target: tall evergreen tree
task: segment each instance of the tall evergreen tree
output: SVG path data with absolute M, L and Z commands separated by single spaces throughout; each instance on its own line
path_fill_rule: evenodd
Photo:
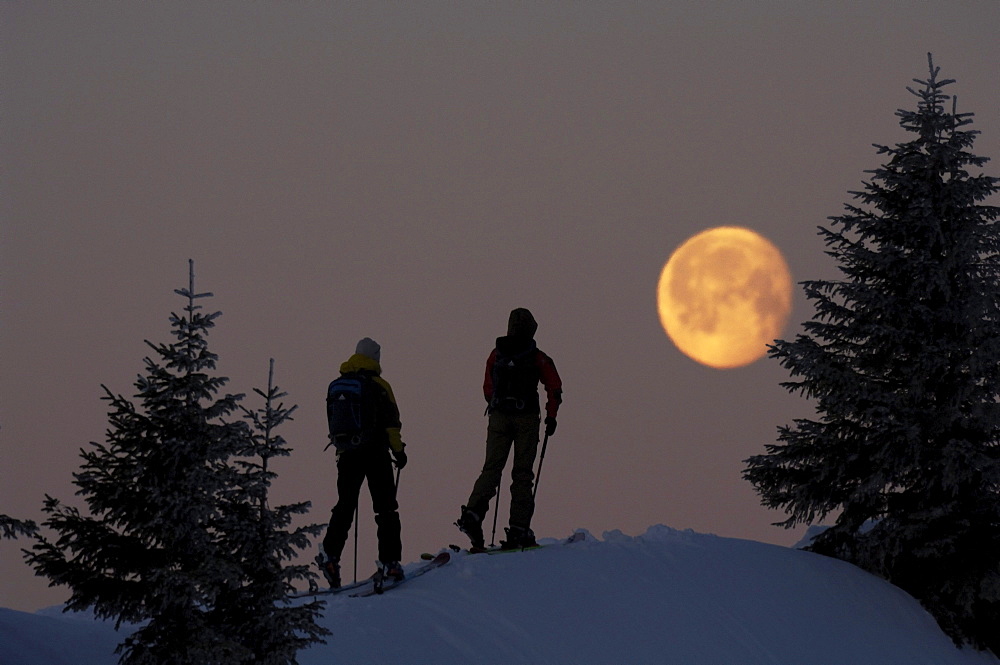
M 145 373 L 137 378 L 137 404 L 104 388 L 110 407 L 106 442 L 81 451 L 84 462 L 74 481 L 87 504 L 89 515 L 47 496 L 45 525 L 59 534 L 55 542 L 40 536 L 27 558 L 38 574 L 48 577 L 53 585 L 67 585 L 71 591 L 67 610 L 93 609 L 98 617 L 143 624 L 120 645 L 121 662 L 131 664 L 204 664 L 250 662 L 257 650 L 225 617 L 233 613 L 234 590 L 253 585 L 257 580 L 247 580 L 247 562 L 239 556 L 241 534 L 260 527 L 260 512 L 250 511 L 242 514 L 253 526 L 234 522 L 239 516 L 233 507 L 248 481 L 234 460 L 256 449 L 250 426 L 241 418 L 232 419 L 244 395 L 219 394 L 229 380 L 214 374 L 217 356 L 208 349 L 207 335 L 220 313 L 204 314 L 198 301 L 213 294 L 195 292 L 192 263 L 188 288 L 175 291 L 186 300 L 183 315 L 171 315 L 173 344 L 152 344 L 154 358 L 145 358 Z M 285 543 L 285 551 L 302 541 L 295 538 Z M 301 623 L 309 637 L 316 632 Z
M 317 524 L 289 529 L 294 516 L 308 513 L 309 502 L 270 507 L 268 499 L 270 486 L 276 475 L 269 465 L 271 458 L 288 456 L 290 451 L 284 439 L 275 429 L 290 419 L 297 406 L 286 407 L 280 400 L 287 395 L 274 384 L 274 359 L 270 363 L 267 391 L 253 390 L 264 399 L 263 405 L 255 411 L 240 407 L 252 430 L 243 458 L 236 462 L 239 471 L 237 482 L 221 494 L 222 509 L 226 519 L 227 542 L 233 557 L 242 567 L 243 583 L 228 589 L 214 616 L 227 634 L 235 635 L 252 656 L 245 662 L 266 665 L 283 665 L 293 663 L 298 650 L 321 639 L 328 631 L 315 622 L 324 605 L 318 601 L 292 606 L 286 596 L 293 589 L 292 582 L 316 578 L 307 566 L 287 563 L 310 544 L 310 537 L 318 534 L 324 525 Z
M 1000 653 L 1000 257 L 1000 208 L 982 203 L 1000 190 L 999 179 L 969 172 L 989 161 L 970 152 L 978 132 L 968 129 L 972 113 L 960 113 L 943 89 L 955 81 L 941 79 L 929 56 L 930 74 L 915 90 L 917 110 L 897 112 L 902 128 L 915 136 L 909 142 L 875 148 L 889 159 L 853 197 L 859 201 L 820 232 L 843 277 L 802 283 L 817 312 L 794 341 L 777 340 L 770 352 L 794 377 L 783 386 L 814 401 L 819 419 L 800 419 L 778 430 L 778 443 L 765 446 L 767 453 L 749 458 L 744 473 L 768 507 L 782 509 L 789 515 L 782 526 L 816 522 L 835 514 L 834 525 L 815 538 L 809 549 L 849 561 L 894 583 L 918 598 L 958 644 L 968 643 Z

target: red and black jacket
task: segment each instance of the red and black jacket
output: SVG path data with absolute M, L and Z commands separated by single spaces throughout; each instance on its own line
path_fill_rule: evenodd
M 497 343 L 487 360 L 484 383 L 484 396 L 488 403 L 488 411 L 495 410 L 512 413 L 541 413 L 537 386 L 540 381 L 546 392 L 545 414 L 555 419 L 561 400 L 562 387 L 560 377 L 551 358 L 536 347 L 535 341 L 529 337 L 509 335 L 497 338 Z

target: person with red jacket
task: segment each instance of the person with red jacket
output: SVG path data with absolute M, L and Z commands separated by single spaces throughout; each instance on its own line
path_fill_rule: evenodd
M 470 537 L 473 551 L 484 551 L 485 545 L 482 524 L 491 500 L 498 490 L 510 449 L 514 449 L 509 527 L 505 529 L 508 538 L 500 544 L 505 549 L 516 549 L 537 545 L 530 526 L 534 510 L 534 465 L 539 439 L 539 427 L 542 420 L 538 389 L 539 382 L 544 387 L 546 395 L 544 424 L 546 438 L 555 433 L 557 411 L 561 403 L 562 383 L 552 359 L 537 347 L 534 338 L 537 324 L 530 311 L 524 308 L 517 308 L 510 312 L 507 335 L 497 338 L 495 348 L 488 357 L 483 388 L 487 403 L 488 425 L 485 463 L 456 525 Z

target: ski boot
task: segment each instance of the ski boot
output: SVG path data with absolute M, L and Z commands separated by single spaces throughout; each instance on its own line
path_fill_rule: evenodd
M 459 529 L 469 537 L 471 542 L 470 553 L 479 553 L 486 552 L 484 536 L 482 528 L 482 518 L 466 506 L 462 506 L 462 513 L 460 519 L 454 523 Z
M 404 580 L 405 574 L 400 562 L 396 561 L 393 561 L 388 563 L 381 563 L 380 565 L 382 569 L 384 578 L 398 582 Z
M 316 562 L 331 589 L 339 589 L 342 583 L 340 571 L 339 558 L 331 558 L 321 549 L 320 553 L 316 557 Z
M 534 534 L 530 528 L 513 526 L 504 529 L 507 536 L 506 540 L 501 541 L 501 550 L 510 550 L 525 549 L 538 546 Z
M 398 561 L 386 563 L 379 560 L 376 563 L 377 568 L 372 578 L 373 589 L 376 594 L 382 594 L 386 588 L 387 582 L 389 587 L 399 583 L 403 580 L 405 576 L 402 567 Z

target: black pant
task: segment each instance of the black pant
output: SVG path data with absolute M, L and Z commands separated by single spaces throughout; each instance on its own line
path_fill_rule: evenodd
M 378 447 L 376 451 L 366 448 L 341 453 L 337 460 L 338 476 L 337 484 L 338 502 L 333 509 L 327 533 L 323 543 L 324 549 L 329 557 L 339 559 L 345 545 L 357 506 L 362 482 L 367 479 L 372 501 L 377 529 L 379 560 L 385 563 L 400 561 L 402 557 L 401 529 L 391 457 L 387 448 Z

